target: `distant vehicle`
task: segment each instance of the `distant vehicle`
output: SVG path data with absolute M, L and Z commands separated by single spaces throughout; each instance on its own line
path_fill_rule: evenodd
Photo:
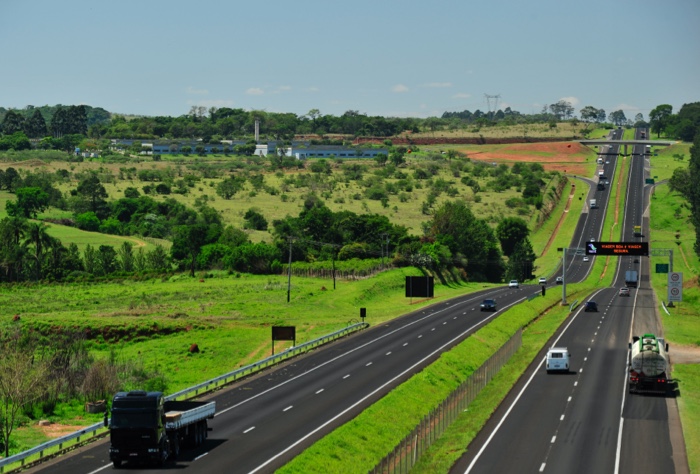
M 543 277 L 540 277 L 539 280 L 539 284 L 542 285 L 547 283 L 547 279 Z
M 593 301 L 587 301 L 584 308 L 584 312 L 598 312 L 598 310 L 597 303 Z
M 638 237 L 642 235 L 641 226 L 642 225 L 637 225 L 633 226 L 633 233 L 635 237 Z
M 605 164 L 609 164 L 610 162 L 611 161 L 607 160 L 606 159 Z
M 558 371 L 569 372 L 569 364 L 571 355 L 566 347 L 553 347 L 548 350 L 546 358 L 546 369 L 547 373 Z
M 642 131 L 641 134 L 641 138 L 644 139 L 646 138 L 646 134 L 645 131 Z
M 633 337 L 633 342 L 629 344 L 630 354 L 629 393 L 656 393 L 665 394 L 669 386 L 667 376 L 670 366 L 668 353 L 669 347 L 663 338 L 658 338 L 652 334 L 645 334 L 641 337 Z
M 603 162 L 604 162 L 602 157 L 599 157 L 597 160 L 597 164 L 603 164 Z
M 509 288 L 519 288 L 519 284 L 517 280 L 511 280 L 509 283 Z
M 627 287 L 621 287 L 619 291 L 619 296 L 625 296 L 629 297 L 631 292 L 630 293 L 630 289 Z
M 600 170 L 598 173 L 599 178 L 600 177 L 604 176 L 604 170 Z
M 595 242 L 596 241 L 595 238 L 590 238 L 590 242 Z
M 111 421 L 105 412 L 104 424 L 109 427 L 110 439 L 109 457 L 115 468 L 120 468 L 123 462 L 150 462 L 162 466 L 166 461 L 177 458 L 181 448 L 199 446 L 206 440 L 208 428 L 206 419 L 213 419 L 215 412 L 215 402 L 181 401 L 166 401 L 162 392 L 139 391 L 120 392 L 115 395 L 111 404 Z
M 582 262 L 587 262 L 589 261 L 589 257 L 588 256 L 584 256 L 582 260 L 584 261 Z
M 558 284 L 563 284 L 563 277 L 559 276 L 557 277 L 556 278 L 555 283 Z
M 605 183 L 601 182 L 597 183 L 597 190 L 601 191 L 604 190 L 605 190 Z
M 496 304 L 495 300 L 491 299 L 484 299 L 480 306 L 482 312 L 483 311 L 496 311 Z
M 638 272 L 634 270 L 629 270 L 625 272 L 625 283 L 627 287 L 635 287 L 635 289 L 638 285 Z
M 598 207 L 597 204 L 597 200 L 595 199 L 590 199 L 590 200 L 589 204 L 591 209 L 596 209 Z

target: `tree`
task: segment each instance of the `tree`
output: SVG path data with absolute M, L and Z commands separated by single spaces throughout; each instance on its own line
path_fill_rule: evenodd
M 657 138 L 660 137 L 660 133 L 664 130 L 669 121 L 672 114 L 673 109 L 671 105 L 667 104 L 659 105 L 650 111 L 649 118 L 652 131 L 653 132 L 657 133 Z
M 1 125 L 0 129 L 4 135 L 12 135 L 18 132 L 24 132 L 24 128 L 25 122 L 24 116 L 11 109 L 6 113 Z
M 217 184 L 216 189 L 217 194 L 225 199 L 229 199 L 239 191 L 243 188 L 244 179 L 240 178 L 234 177 L 229 177 Z
M 262 231 L 267 230 L 268 226 L 268 222 L 263 215 L 258 209 L 251 208 L 245 213 L 244 217 L 245 223 L 244 228 L 248 229 L 252 229 Z
M 33 222 L 28 224 L 27 233 L 27 242 L 34 246 L 34 256 L 36 268 L 35 271 L 36 279 L 39 280 L 42 278 L 42 270 L 44 250 L 51 247 L 54 243 L 55 239 L 46 232 L 47 226 L 42 223 L 35 223 Z
M 509 259 L 506 274 L 506 280 L 513 279 L 523 281 L 533 278 L 534 264 L 536 257 L 529 239 L 525 238 L 517 243 Z
M 621 126 L 625 124 L 627 121 L 626 117 L 623 111 L 621 110 L 616 110 L 618 111 L 611 112 L 609 115 L 608 120 L 612 123 L 617 126 Z
M 503 254 L 510 257 L 518 243 L 525 239 L 527 239 L 529 235 L 529 229 L 527 224 L 523 219 L 515 217 L 510 217 L 502 220 L 497 227 L 496 234 L 500 242 Z
M 687 198 L 691 206 L 691 220 L 695 228 L 696 234 L 696 241 L 694 247 L 696 253 L 700 255 L 700 186 L 696 185 L 700 182 L 700 130 L 695 135 L 693 145 L 690 149 L 690 157 L 688 169 L 690 177 L 689 181 L 694 184 L 688 190 Z
M 568 119 L 572 117 L 574 110 L 574 108 L 570 102 L 564 100 L 560 100 L 555 104 L 549 105 L 549 109 L 552 114 L 556 116 L 557 120 Z
M 597 108 L 590 106 L 584 106 L 580 111 L 581 119 L 587 122 L 594 122 L 598 120 L 599 111 Z
M 8 458 L 11 437 L 18 420 L 19 416 L 23 409 L 43 397 L 48 370 L 48 364 L 35 356 L 36 344 L 23 343 L 19 332 L 6 337 L 0 337 L 0 375 L 0 427 L 4 444 L 4 456 Z
M 17 201 L 6 201 L 6 208 L 8 215 L 16 217 L 32 218 L 36 218 L 37 214 L 47 209 L 49 202 L 49 195 L 38 187 L 27 187 L 16 189 L 15 193 Z
M 179 226 L 175 231 L 175 236 L 171 250 L 172 257 L 177 260 L 181 260 L 190 259 L 190 275 L 194 277 L 197 257 L 200 253 L 201 249 L 207 243 L 208 225 L 200 224 Z
M 91 175 L 80 182 L 76 190 L 76 193 L 82 196 L 90 203 L 90 210 L 95 213 L 98 217 L 105 213 L 107 193 L 105 187 L 101 184 L 100 180 L 96 174 L 92 173 Z
M 32 115 L 25 123 L 24 131 L 26 135 L 30 138 L 39 138 L 46 137 L 47 133 L 47 126 L 43 116 L 39 109 L 35 109 Z

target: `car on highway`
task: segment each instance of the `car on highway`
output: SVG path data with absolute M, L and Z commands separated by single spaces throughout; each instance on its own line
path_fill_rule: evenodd
M 598 312 L 598 310 L 597 303 L 593 301 L 587 301 L 585 304 L 584 308 L 584 312 Z
M 559 276 L 557 277 L 556 278 L 555 283 L 558 284 L 563 284 L 563 277 Z
M 589 257 L 588 256 L 584 256 L 582 260 L 584 261 L 582 262 L 587 262 L 589 261 Z
M 484 299 L 480 306 L 480 310 L 483 311 L 496 311 L 496 304 L 495 300 L 491 299 Z
M 552 347 L 547 351 L 546 362 L 546 369 L 547 373 L 558 371 L 569 372 L 569 364 L 571 355 L 566 347 Z
M 517 280 L 511 280 L 509 283 L 509 288 L 519 288 L 519 284 Z
M 594 238 L 590 238 L 590 242 L 594 242 L 597 240 Z
M 542 285 L 546 285 L 547 283 L 547 279 L 544 277 L 540 277 L 539 280 L 539 284 Z
M 627 287 L 621 287 L 619 291 L 619 296 L 625 296 L 629 297 L 630 295 L 630 289 Z

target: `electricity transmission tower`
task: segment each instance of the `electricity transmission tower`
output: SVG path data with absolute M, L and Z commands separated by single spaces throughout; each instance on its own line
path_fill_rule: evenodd
M 494 121 L 495 117 L 495 114 L 498 110 L 498 102 L 501 96 L 498 94 L 494 95 L 484 94 L 487 102 L 488 112 L 491 121 Z M 493 103 L 493 108 L 492 106 Z

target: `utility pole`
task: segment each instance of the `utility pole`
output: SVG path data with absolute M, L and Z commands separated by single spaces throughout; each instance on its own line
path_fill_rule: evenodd
M 288 304 L 290 302 L 291 280 L 291 274 L 292 252 L 292 244 L 293 240 L 292 236 L 289 236 L 289 249 L 288 270 L 288 281 L 287 300 Z

